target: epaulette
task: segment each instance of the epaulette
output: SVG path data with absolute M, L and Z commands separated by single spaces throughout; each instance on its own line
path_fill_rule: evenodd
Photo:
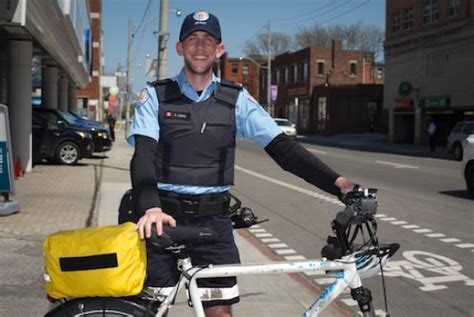
M 153 87 L 154 86 L 157 94 L 158 100 L 161 103 L 171 102 L 180 99 L 182 95 L 179 86 L 177 82 L 170 79 L 165 79 L 161 80 L 157 80 L 150 83 Z
M 242 86 L 234 82 L 226 80 L 221 80 L 221 82 L 216 85 L 215 98 L 233 106 L 235 106 L 236 103 L 239 95 L 243 88 Z

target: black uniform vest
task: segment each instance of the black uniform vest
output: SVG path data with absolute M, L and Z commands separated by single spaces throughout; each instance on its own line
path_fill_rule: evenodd
M 234 180 L 235 140 L 236 132 L 235 104 L 242 88 L 234 83 L 226 81 L 217 84 L 213 95 L 203 102 L 194 102 L 181 93 L 177 82 L 168 79 L 153 82 L 159 101 L 159 119 L 160 132 L 156 162 L 156 170 L 158 182 L 177 184 L 212 186 L 232 185 Z

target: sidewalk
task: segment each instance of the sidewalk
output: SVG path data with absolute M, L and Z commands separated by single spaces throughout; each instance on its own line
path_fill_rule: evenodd
M 43 316 L 47 311 L 49 306 L 43 288 L 43 267 L 42 244 L 47 235 L 57 231 L 101 224 L 115 224 L 117 220 L 117 211 L 121 196 L 130 187 L 129 166 L 133 148 L 125 144 L 122 132 L 117 132 L 118 138 L 111 151 L 106 153 L 106 158 L 99 156 L 81 160 L 77 166 L 68 166 L 45 164 L 35 166 L 33 171 L 15 181 L 16 194 L 10 198 L 20 203 L 20 213 L 0 218 L 0 248 L 2 252 L 0 259 L 0 317 L 32 317 Z M 280 317 L 300 315 L 305 307 L 309 306 L 316 297 L 315 290 L 300 282 L 292 275 L 261 275 L 257 278 L 249 276 L 239 278 L 241 302 L 234 307 L 234 316 L 239 317 L 257 316 Z M 270 260 L 256 246 L 245 232 L 236 231 L 235 237 L 241 253 L 242 262 L 247 263 L 265 262 Z M 182 293 L 170 316 L 192 316 L 192 312 Z M 332 305 L 323 316 L 336 316 L 347 315 L 338 306 Z

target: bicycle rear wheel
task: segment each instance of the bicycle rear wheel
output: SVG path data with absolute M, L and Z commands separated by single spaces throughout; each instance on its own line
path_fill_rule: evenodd
M 45 317 L 150 317 L 155 316 L 159 303 L 135 297 L 123 298 L 101 297 L 89 298 L 77 298 L 60 305 L 45 315 Z

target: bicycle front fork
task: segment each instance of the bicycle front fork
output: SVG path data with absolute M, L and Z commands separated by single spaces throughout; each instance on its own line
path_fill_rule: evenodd
M 357 301 L 361 312 L 362 312 L 363 316 L 370 317 L 374 317 L 375 313 L 373 308 L 371 291 L 367 288 L 366 288 L 362 286 L 351 290 L 351 295 L 353 299 Z

